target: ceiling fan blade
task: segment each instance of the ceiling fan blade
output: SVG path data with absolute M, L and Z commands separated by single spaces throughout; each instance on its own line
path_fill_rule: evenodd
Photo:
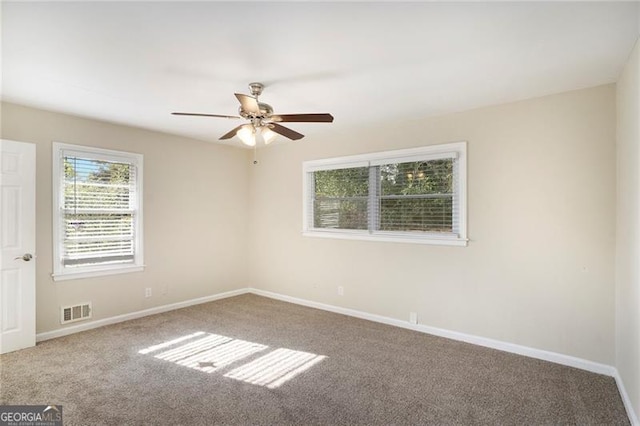
M 241 104 L 243 110 L 248 113 L 252 113 L 259 114 L 260 112 L 258 101 L 254 97 L 247 95 L 235 93 L 236 97 Z
M 175 112 L 170 113 L 173 115 L 190 116 L 195 116 L 212 117 L 223 118 L 234 119 L 238 119 L 242 117 L 237 116 L 220 115 L 216 114 L 195 113 Z
M 333 122 L 334 118 L 331 114 L 327 113 L 312 113 L 310 114 L 279 114 L 271 116 L 270 119 L 275 122 Z
M 268 126 L 271 130 L 281 135 L 293 140 L 298 140 L 304 137 L 304 135 L 293 130 L 275 123 L 270 123 Z
M 244 124 L 239 126 L 238 126 L 233 129 L 219 138 L 219 140 L 222 140 L 229 139 L 235 136 L 238 130 L 244 126 Z

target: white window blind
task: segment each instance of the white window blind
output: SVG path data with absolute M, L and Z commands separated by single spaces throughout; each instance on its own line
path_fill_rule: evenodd
M 436 160 L 385 164 L 371 168 L 379 179 L 379 184 L 377 188 L 379 201 L 377 206 L 380 218 L 376 228 L 382 231 L 417 232 L 427 232 L 457 234 L 458 230 L 456 218 L 458 209 L 456 193 L 457 181 L 455 177 L 455 159 L 449 158 Z
M 132 263 L 134 259 L 134 247 L 135 183 L 135 166 L 131 164 L 102 161 L 66 155 L 63 160 L 65 172 L 64 195 L 64 247 L 63 262 L 65 266 L 73 266 L 102 263 Z
M 305 234 L 315 236 L 342 237 L 416 242 L 449 241 L 466 243 L 465 226 L 465 208 L 464 171 L 466 167 L 464 142 L 424 148 L 308 162 L 304 164 L 305 192 Z
M 117 268 L 141 265 L 141 255 L 140 224 L 141 206 L 140 199 L 141 181 L 140 177 L 141 160 L 137 154 L 95 152 L 99 150 L 89 149 L 85 152 L 75 149 L 60 149 L 59 154 L 59 175 L 57 227 L 58 269 L 54 274 L 64 275 L 66 273 L 113 270 Z
M 313 173 L 313 222 L 315 228 L 334 229 L 368 229 L 367 221 L 368 213 L 368 201 L 369 193 L 368 186 L 369 174 L 368 167 L 351 168 L 328 170 L 320 170 Z

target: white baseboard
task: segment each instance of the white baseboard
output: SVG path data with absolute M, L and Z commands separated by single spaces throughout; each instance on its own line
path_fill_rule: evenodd
M 623 380 L 619 374 L 618 370 L 616 368 L 615 372 L 614 377 L 622 399 L 632 426 L 640 426 L 640 421 L 634 410 L 631 400 L 629 396 L 626 391 Z
M 130 313 L 84 323 L 47 332 L 39 333 L 36 336 L 36 342 L 39 342 L 80 332 L 104 326 L 152 315 L 169 311 L 222 299 L 247 293 L 249 290 L 245 288 L 203 297 L 147 309 Z

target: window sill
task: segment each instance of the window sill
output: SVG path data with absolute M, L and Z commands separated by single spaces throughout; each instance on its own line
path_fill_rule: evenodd
M 62 281 L 67 280 L 89 278 L 102 276 L 138 272 L 143 272 L 145 265 L 133 265 L 131 266 L 120 266 L 116 268 L 101 269 L 97 269 L 78 271 L 51 274 L 54 281 Z
M 405 243 L 431 245 L 462 246 L 468 246 L 468 239 L 454 236 L 418 235 L 401 234 L 379 233 L 374 233 L 343 230 L 339 231 L 313 230 L 303 231 L 303 236 L 311 237 L 356 240 L 386 242 Z

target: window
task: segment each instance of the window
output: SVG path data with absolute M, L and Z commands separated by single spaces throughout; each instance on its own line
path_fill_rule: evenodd
M 53 197 L 54 279 L 59 280 L 138 271 L 143 270 L 142 231 L 142 177 L 143 155 L 81 146 L 53 143 Z
M 304 235 L 312 236 L 452 245 L 466 245 L 466 142 L 460 142 L 419 148 L 305 162 L 303 166 L 304 194 L 303 216 Z

